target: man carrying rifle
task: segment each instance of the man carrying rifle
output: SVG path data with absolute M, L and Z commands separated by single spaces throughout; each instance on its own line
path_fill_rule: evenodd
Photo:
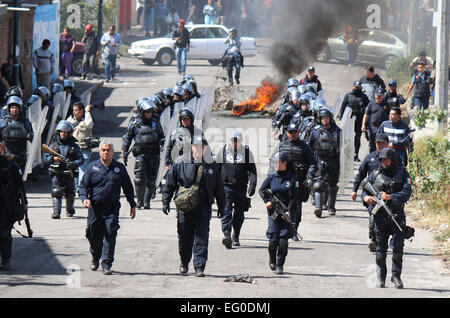
M 267 208 L 269 225 L 266 234 L 269 241 L 268 249 L 270 258 L 269 269 L 274 270 L 277 275 L 284 275 L 283 268 L 288 251 L 288 239 L 292 237 L 295 232 L 290 216 L 295 211 L 298 201 L 300 186 L 296 174 L 288 170 L 288 154 L 281 152 L 275 155 L 272 159 L 276 172 L 267 176 L 260 189 L 259 193 Z M 280 204 L 271 201 L 267 191 L 268 190 L 280 200 L 285 207 L 287 207 L 288 211 L 282 211 L 287 214 L 287 218 L 280 213 L 279 208 L 283 209 Z M 276 217 L 273 219 L 274 212 Z
M 369 177 L 362 183 L 364 190 L 361 196 L 364 205 L 368 207 L 369 213 L 374 215 L 374 219 L 376 243 L 376 256 L 377 288 L 384 288 L 387 272 L 386 259 L 386 255 L 388 247 L 388 238 L 392 235 L 393 250 L 392 263 L 392 275 L 391 280 L 394 284 L 396 288 L 403 288 L 403 284 L 401 278 L 404 239 L 413 236 L 408 233 L 411 228 L 406 227 L 406 220 L 404 211 L 404 207 L 411 195 L 411 184 L 409 174 L 405 168 L 398 163 L 397 154 L 395 150 L 390 148 L 385 148 L 379 153 L 379 158 L 381 165 L 379 169 L 370 173 Z
M 27 210 L 27 201 L 24 187 L 19 167 L 16 163 L 5 156 L 6 150 L 6 146 L 2 143 L 0 143 L 0 226 L 0 249 L 1 259 L 0 270 L 10 270 L 10 260 L 12 252 L 12 241 L 11 230 L 15 222 L 22 220 Z M 31 233 L 30 229 L 29 236 Z
M 51 195 L 53 199 L 53 213 L 51 217 L 54 219 L 60 219 L 62 204 L 62 199 L 64 195 L 66 199 L 66 215 L 71 218 L 75 213 L 74 205 L 75 195 L 75 180 L 78 176 L 78 169 L 84 162 L 84 158 L 79 146 L 76 144 L 77 140 L 72 136 L 73 128 L 72 124 L 65 120 L 61 120 L 56 127 L 56 133 L 50 146 L 51 151 L 45 150 L 43 145 L 43 150 L 47 152 L 44 157 L 45 162 L 50 166 L 49 173 L 52 179 L 52 186 Z

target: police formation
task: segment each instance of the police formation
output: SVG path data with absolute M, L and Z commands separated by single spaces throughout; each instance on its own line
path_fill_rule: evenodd
M 120 192 L 122 188 L 130 205 L 130 216 L 134 219 L 137 209 L 150 209 L 150 203 L 159 187 L 162 194 L 163 213 L 169 215 L 172 200 L 176 207 L 180 262 L 180 273 L 187 274 L 192 257 L 196 277 L 203 277 L 208 257 L 208 245 L 212 204 L 216 201 L 224 235 L 222 243 L 228 249 L 238 246 L 245 213 L 250 207 L 250 199 L 256 192 L 257 176 L 254 158 L 248 146 L 242 144 L 243 138 L 241 132 L 233 131 L 227 144 L 214 156 L 201 129 L 195 126 L 196 110 L 192 108 L 191 99 L 200 98 L 195 79 L 187 74 L 172 88 L 166 88 L 148 98 L 142 97 L 136 101 L 136 110 L 123 137 L 122 154 L 125 166 L 130 150 L 135 158 L 134 181 L 137 203 L 131 181 L 123 164 L 113 160 L 114 149 L 110 142 L 100 143 L 100 158 L 90 163 L 81 150 L 79 141 L 73 137 L 74 127 L 81 120 L 75 114 L 80 108 L 76 97 L 71 104 L 75 115 L 66 121 L 61 117 L 45 157 L 52 176 L 53 219 L 60 218 L 63 196 L 66 200 L 66 213 L 70 218 L 75 212 L 73 206 L 77 186 L 84 207 L 88 208 L 88 223 L 86 231 L 92 257 L 91 270 L 97 270 L 101 264 L 104 275 L 111 275 L 117 233 L 119 226 Z M 289 79 L 286 95 L 272 121 L 273 137 L 279 141 L 271 158 L 269 173 L 258 192 L 268 211 L 268 228 L 266 233 L 268 240 L 269 268 L 282 276 L 290 240 L 300 240 L 298 231 L 302 216 L 302 204 L 311 199 L 315 215 L 320 219 L 325 209 L 331 216 L 336 214 L 336 203 L 341 165 L 340 156 L 342 132 L 335 121 L 335 112 L 325 103 L 323 88 L 312 66 L 303 80 Z M 400 119 L 401 112 L 398 106 L 406 101 L 397 93 L 396 82 L 389 83 L 389 92 L 384 91 L 381 78 L 374 75 L 373 68 L 366 68 L 366 77 L 354 82 L 352 91 L 346 95 L 341 106 L 340 117 L 348 107 L 356 120 L 354 161 L 358 161 L 361 133 L 367 130 L 372 152 L 363 160 L 354 184 L 352 199 L 356 200 L 358 188 L 363 188 L 362 199 L 369 212 L 369 249 L 375 253 L 379 287 L 385 287 L 386 272 L 386 255 L 390 235 L 393 252 L 392 280 L 397 288 L 404 286 L 401 280 L 403 242 L 414 234 L 412 229 L 405 225 L 404 206 L 411 194 L 409 175 L 405 168 L 407 161 L 405 150 L 409 142 L 409 128 Z M 1 182 L 13 182 L 14 186 L 4 191 L 24 192 L 22 184 L 17 177 L 19 166 L 23 168 L 27 142 L 33 135 L 30 123 L 25 119 L 21 91 L 11 88 L 0 122 L 0 136 L 5 145 L 0 146 Z M 2 267 L 8 268 L 10 255 L 10 231 L 16 217 L 13 209 L 2 205 L 1 238 Z M 51 92 L 39 87 L 32 99 L 40 98 L 43 104 L 50 105 Z M 65 81 L 63 87 L 54 87 L 55 92 L 62 89 L 75 96 L 74 84 Z M 4 156 L 6 149 L 15 157 L 16 165 Z M 78 169 L 83 166 L 84 176 L 77 181 Z M 230 32 L 230 45 L 238 44 Z M 13 198 L 19 198 L 2 191 L 1 196 Z M 22 196 L 22 205 L 26 206 L 26 196 Z
M 399 94 L 396 81 L 389 82 L 387 91 L 383 80 L 376 74 L 372 65 L 365 68 L 365 75 L 359 80 L 354 81 L 352 89 L 344 98 L 337 115 L 327 104 L 318 90 L 322 88 L 313 67 L 308 68 L 308 74 L 300 83 L 295 77 L 288 80 L 286 94 L 272 121 L 272 136 L 280 141 L 272 156 L 270 173 L 260 190 L 260 194 L 266 204 L 269 215 L 269 226 L 267 233 L 269 244 L 270 267 L 278 274 L 283 273 L 283 266 L 287 253 L 288 239 L 296 239 L 298 226 L 301 219 L 301 203 L 307 201 L 310 195 L 314 213 L 318 218 L 322 217 L 323 210 L 328 210 L 329 215 L 336 215 L 335 206 L 341 167 L 340 158 L 342 131 L 337 125 L 334 118 L 342 119 L 347 108 L 355 119 L 354 140 L 354 161 L 360 162 L 359 155 L 362 133 L 366 133 L 370 148 L 370 154 L 362 161 L 355 179 L 351 197 L 354 202 L 357 197 L 358 188 L 362 188 L 361 198 L 364 206 L 368 208 L 369 216 L 369 250 L 376 254 L 377 287 L 384 287 L 387 273 L 386 264 L 386 253 L 389 246 L 393 249 L 392 281 L 396 288 L 403 288 L 401 275 L 404 240 L 414 236 L 414 230 L 406 225 L 404 207 L 411 195 L 410 179 L 406 168 L 411 147 L 410 128 L 401 119 L 400 105 L 404 104 L 407 98 Z M 288 215 L 281 216 L 275 212 L 283 206 Z M 421 93 L 421 78 L 413 82 Z M 287 217 L 291 223 L 286 222 Z

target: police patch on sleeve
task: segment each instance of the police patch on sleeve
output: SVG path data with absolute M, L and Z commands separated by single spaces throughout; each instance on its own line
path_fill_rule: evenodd
M 121 172 L 120 171 L 120 170 L 117 166 L 115 169 L 114 167 L 114 172 L 117 173 Z

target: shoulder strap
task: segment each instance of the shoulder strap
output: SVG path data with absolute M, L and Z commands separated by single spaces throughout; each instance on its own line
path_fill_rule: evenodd
M 221 163 L 225 164 L 226 162 L 226 144 L 223 149 L 223 155 L 222 153 L 223 157 L 223 162 Z
M 202 177 L 204 168 L 203 165 L 200 165 L 200 166 L 198 170 L 195 182 L 195 185 L 198 186 L 200 182 L 201 178 Z

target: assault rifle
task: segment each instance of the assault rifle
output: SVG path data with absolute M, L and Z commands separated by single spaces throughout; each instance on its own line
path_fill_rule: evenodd
M 280 215 L 281 215 L 283 220 L 289 225 L 291 229 L 299 239 L 303 239 L 300 235 L 296 230 L 294 224 L 291 219 L 286 213 L 290 211 L 289 210 L 286 206 L 278 197 L 274 195 L 270 189 L 265 189 L 263 192 L 264 196 L 272 203 L 273 207 L 273 213 L 271 216 L 274 220 Z
M 384 200 L 381 199 L 381 193 L 375 189 L 371 183 L 370 183 L 366 177 L 361 183 L 362 187 L 375 198 L 376 202 L 376 206 L 374 208 L 371 213 L 375 216 L 381 208 L 383 208 L 398 228 L 403 234 L 405 238 L 409 240 L 410 238 L 414 236 L 415 231 L 414 228 L 404 225 L 404 227 L 400 226 L 395 219 L 396 215 L 393 213 Z

